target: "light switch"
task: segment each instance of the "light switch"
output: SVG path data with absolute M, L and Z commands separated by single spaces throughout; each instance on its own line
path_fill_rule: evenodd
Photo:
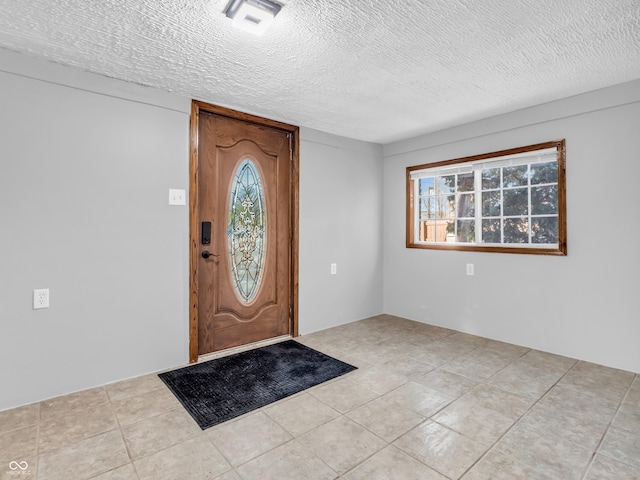
M 169 205 L 186 205 L 186 191 L 181 189 L 169 189 Z

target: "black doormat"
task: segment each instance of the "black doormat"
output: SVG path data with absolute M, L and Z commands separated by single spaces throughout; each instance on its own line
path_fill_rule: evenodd
M 159 376 L 203 430 L 352 371 L 355 367 L 292 340 L 282 342 L 216 359 L 160 374 Z

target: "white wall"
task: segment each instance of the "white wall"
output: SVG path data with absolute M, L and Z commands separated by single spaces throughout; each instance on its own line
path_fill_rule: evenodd
M 640 326 L 637 301 L 640 284 L 637 277 L 640 255 L 636 243 L 640 236 L 640 224 L 635 193 L 640 175 L 640 80 L 625 84 L 385 146 L 384 183 L 384 309 L 387 313 L 640 373 Z M 405 244 L 405 167 L 516 147 L 563 138 L 567 141 L 567 189 L 568 257 L 406 249 Z M 475 263 L 475 277 L 465 275 L 465 263 Z
M 14 406 L 181 364 L 187 357 L 188 273 L 188 207 L 168 206 L 168 189 L 188 187 L 188 144 L 189 100 L 6 52 L 0 50 L 0 132 L 0 266 L 0 410 Z M 36 310 L 31 309 L 32 289 L 50 288 L 50 309 Z
M 168 188 L 188 189 L 188 152 L 190 99 L 49 63 L 0 49 L 0 348 L 0 410 L 188 363 L 188 207 L 168 206 Z M 300 249 L 300 332 L 306 333 L 382 312 L 381 221 L 382 147 L 302 129 L 301 136 Z M 51 308 L 44 310 L 31 310 L 33 288 L 50 288 Z M 329 262 L 338 262 L 338 276 L 328 276 Z
M 372 144 L 302 128 L 300 152 L 300 274 L 299 283 L 300 305 L 300 333 L 304 334 L 382 313 L 382 146 Z M 330 275 L 330 266 L 334 262 L 337 266 L 337 275 Z

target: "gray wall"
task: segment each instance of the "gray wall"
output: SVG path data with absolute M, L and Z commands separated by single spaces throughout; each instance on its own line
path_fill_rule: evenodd
M 0 410 L 187 363 L 188 353 L 188 207 L 168 206 L 168 188 L 188 189 L 188 134 L 190 99 L 91 74 L 0 50 L 0 245 Z M 382 299 L 380 218 L 382 159 L 382 147 L 305 130 L 301 131 L 300 330 L 302 334 L 382 312 Z M 51 308 L 43 310 L 31 310 L 33 288 L 50 288 Z M 364 170 L 368 188 L 360 196 L 354 187 L 355 170 Z M 350 221 L 328 209 L 342 209 L 346 204 L 356 221 Z M 338 276 L 329 277 L 330 262 L 338 263 Z M 358 248 L 355 254 L 343 251 Z
M 637 278 L 640 252 L 635 243 L 640 236 L 638 209 L 634 194 L 640 174 L 640 80 L 625 84 L 385 146 L 384 185 L 384 309 L 387 313 L 640 373 L 640 327 L 637 305 L 640 283 Z M 568 257 L 405 249 L 405 168 L 409 166 L 517 147 L 562 138 L 567 140 L 567 179 Z M 475 276 L 465 276 L 466 263 L 475 263 Z
M 304 334 L 382 313 L 382 147 L 303 128 L 301 130 L 300 193 L 300 333 Z M 330 275 L 330 266 L 334 262 L 337 266 L 337 275 Z

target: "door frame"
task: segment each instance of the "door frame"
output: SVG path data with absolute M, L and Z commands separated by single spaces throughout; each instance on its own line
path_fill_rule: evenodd
M 190 175 L 189 185 L 190 209 L 189 213 L 190 227 L 189 231 L 190 249 L 189 339 L 189 362 L 194 363 L 198 360 L 199 286 L 198 274 L 199 236 L 198 222 L 199 214 L 199 193 L 198 189 L 199 167 L 198 147 L 199 143 L 199 119 L 200 111 L 279 130 L 289 134 L 291 158 L 290 165 L 290 272 L 289 334 L 293 337 L 298 337 L 298 274 L 299 210 L 299 127 L 196 100 L 192 100 L 190 123 Z

